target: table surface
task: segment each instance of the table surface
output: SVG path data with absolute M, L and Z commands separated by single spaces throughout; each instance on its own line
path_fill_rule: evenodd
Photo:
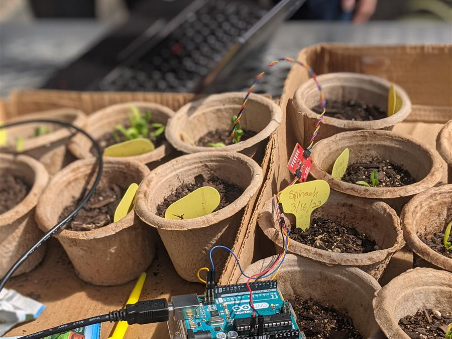
M 0 24 L 0 96 L 5 97 L 12 88 L 37 88 L 54 72 L 78 57 L 94 43 L 108 33 L 112 26 L 106 23 L 93 20 L 41 20 L 23 24 L 13 23 Z M 300 49 L 321 42 L 337 42 L 363 44 L 405 44 L 452 43 L 452 31 L 450 23 L 399 21 L 401 22 L 373 22 L 359 26 L 348 23 L 332 22 L 301 22 L 292 21 L 284 24 L 277 30 L 266 46 L 253 53 L 240 63 L 231 74 L 230 81 L 226 81 L 212 90 L 217 92 L 248 89 L 255 75 L 261 71 L 267 63 L 279 57 L 295 57 Z M 279 66 L 279 71 L 271 73 L 261 81 L 257 89 L 258 92 L 266 92 L 273 95 L 280 95 L 284 81 L 291 64 Z

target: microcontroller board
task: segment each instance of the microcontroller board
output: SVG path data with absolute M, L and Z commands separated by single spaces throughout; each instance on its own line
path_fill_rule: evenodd
M 253 302 L 255 310 L 255 317 L 251 317 L 253 310 L 250 305 L 250 294 L 246 284 L 241 284 L 212 287 L 211 298 L 206 295 L 200 296 L 194 295 L 188 295 L 173 297 L 174 312 L 168 323 L 171 339 L 306 339 L 298 327 L 291 304 L 284 300 L 277 286 L 277 281 L 262 281 L 249 284 L 253 294 Z

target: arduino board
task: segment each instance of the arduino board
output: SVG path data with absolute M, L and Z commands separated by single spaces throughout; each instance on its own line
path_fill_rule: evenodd
M 277 286 L 277 281 L 262 281 L 249 284 L 253 294 L 253 303 L 256 311 L 255 317 L 251 317 L 253 311 L 250 305 L 250 294 L 246 284 L 240 284 L 224 286 L 216 286 L 212 288 L 210 299 L 206 290 L 206 295 L 198 296 L 196 294 L 173 297 L 174 312 L 168 323 L 171 339 L 306 339 L 298 327 L 295 314 L 290 303 L 284 300 Z

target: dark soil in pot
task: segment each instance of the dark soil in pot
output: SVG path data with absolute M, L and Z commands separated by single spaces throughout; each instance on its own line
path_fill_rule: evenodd
M 388 117 L 386 111 L 375 105 L 366 104 L 365 102 L 352 100 L 345 101 L 331 100 L 326 100 L 326 115 L 333 118 L 345 120 L 358 121 L 370 121 L 383 119 Z M 311 108 L 311 110 L 321 115 L 322 111 L 319 106 L 316 106 Z
M 450 312 L 443 314 L 441 312 L 429 309 L 419 311 L 414 315 L 409 315 L 399 320 L 399 325 L 408 336 L 413 339 L 444 339 L 448 325 L 452 322 L 452 313 Z
M 1 173 L 0 178 L 0 215 L 10 210 L 20 203 L 27 195 L 31 189 L 30 185 L 28 185 L 24 179 L 18 176 L 15 176 L 9 173 Z
M 303 331 L 308 339 L 361 339 L 363 338 L 354 327 L 351 318 L 337 311 L 333 307 L 323 305 L 311 299 L 305 300 L 297 296 L 293 299 L 289 300 L 292 305 L 297 317 L 297 324 Z
M 216 211 L 222 209 L 235 201 L 244 192 L 239 186 L 227 182 L 217 177 L 211 177 L 207 179 L 201 175 L 197 175 L 194 183 L 186 183 L 180 186 L 173 192 L 165 198 L 163 202 L 157 206 L 157 215 L 164 217 L 167 208 L 173 203 L 199 188 L 206 186 L 211 186 L 218 190 L 220 197 L 220 205 L 214 210 Z
M 303 244 L 316 248 L 341 253 L 366 253 L 380 249 L 376 244 L 376 242 L 367 235 L 358 232 L 355 228 L 347 226 L 333 220 L 316 217 L 311 222 L 311 226 L 304 232 L 299 228 L 293 227 L 289 237 L 291 239 Z
M 452 250 L 447 250 L 445 246 L 444 245 L 444 240 L 445 230 L 447 226 L 447 224 L 446 224 L 442 232 L 437 232 L 428 237 L 420 239 L 432 249 L 440 254 L 452 259 Z
M 378 157 L 373 157 L 372 160 L 354 163 L 349 165 L 346 172 L 343 177 L 342 181 L 351 183 L 355 183 L 359 181 L 365 181 L 372 187 L 371 174 L 375 169 L 378 173 L 377 178 L 379 183 L 374 187 L 401 187 L 415 183 L 416 181 L 410 173 L 402 167 L 387 160 L 384 160 Z
M 102 149 L 104 149 L 115 144 L 127 141 L 129 140 L 121 133 L 119 132 L 116 133 L 117 141 L 113 135 L 113 132 L 109 133 L 105 133 L 97 140 L 100 145 Z M 164 133 L 163 133 L 154 139 L 149 135 L 149 140 L 154 144 L 155 148 L 160 147 L 166 139 Z M 96 154 L 96 150 L 93 145 L 90 149 L 91 154 Z M 150 131 L 153 131 L 152 125 L 154 122 L 148 124 Z M 128 129 L 130 126 L 130 124 L 124 124 L 124 128 Z
M 80 212 L 65 228 L 65 229 L 73 231 L 88 231 L 104 227 L 112 223 L 113 223 L 114 215 L 115 211 L 125 192 L 122 188 L 114 184 L 108 185 L 101 185 L 96 189 L 95 193 L 84 208 Z M 75 209 L 81 199 L 74 199 L 71 204 L 65 207 L 59 217 L 60 221 Z
M 226 146 L 228 145 L 232 145 L 233 143 L 230 137 L 230 130 L 226 129 L 217 129 L 207 133 L 198 139 L 197 146 L 208 147 L 212 147 L 209 145 L 221 142 Z M 243 130 L 243 134 L 240 140 L 244 141 L 251 138 L 257 134 L 255 131 L 247 130 Z

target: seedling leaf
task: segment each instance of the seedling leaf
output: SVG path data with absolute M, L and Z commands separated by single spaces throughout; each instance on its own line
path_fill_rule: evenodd
M 50 129 L 44 126 L 41 125 L 37 127 L 35 131 L 35 136 L 38 137 L 42 135 L 46 134 L 50 132 Z
M 152 116 L 151 112 L 147 111 L 145 113 L 145 119 L 148 124 L 151 120 L 152 118 Z
M 378 171 L 377 170 L 373 170 L 371 173 L 370 180 L 371 178 L 372 187 L 376 187 L 379 183 L 378 178 L 377 180 L 378 175 Z
M 447 328 L 446 333 L 445 339 L 452 339 L 452 323 L 450 323 Z
M 452 250 L 452 244 L 449 240 L 448 242 L 449 239 L 452 227 L 452 221 L 451 221 L 446 228 L 444 236 L 444 245 L 447 250 Z
M 16 140 L 16 152 L 23 152 L 24 148 L 24 140 L 25 142 L 24 138 L 20 137 L 17 137 Z
M 225 144 L 222 142 L 219 142 L 215 143 L 209 143 L 208 145 L 211 147 L 219 147 L 217 148 L 221 147 L 225 147 Z
M 125 136 L 127 140 L 131 140 L 131 138 L 130 138 L 127 130 L 121 125 L 117 125 L 116 124 L 115 129 L 121 133 Z
M 233 139 L 233 143 L 239 143 L 241 138 L 243 135 L 243 131 L 241 128 L 240 122 L 238 122 L 235 129 Z M 232 129 L 234 125 L 235 120 L 237 119 L 237 115 L 234 115 L 231 120 L 231 124 L 230 129 Z
M 371 187 L 367 182 L 363 181 L 357 181 L 356 184 L 368 187 Z
M 154 137 L 157 137 L 161 135 L 165 130 L 165 126 L 162 126 L 160 127 L 153 132 Z

